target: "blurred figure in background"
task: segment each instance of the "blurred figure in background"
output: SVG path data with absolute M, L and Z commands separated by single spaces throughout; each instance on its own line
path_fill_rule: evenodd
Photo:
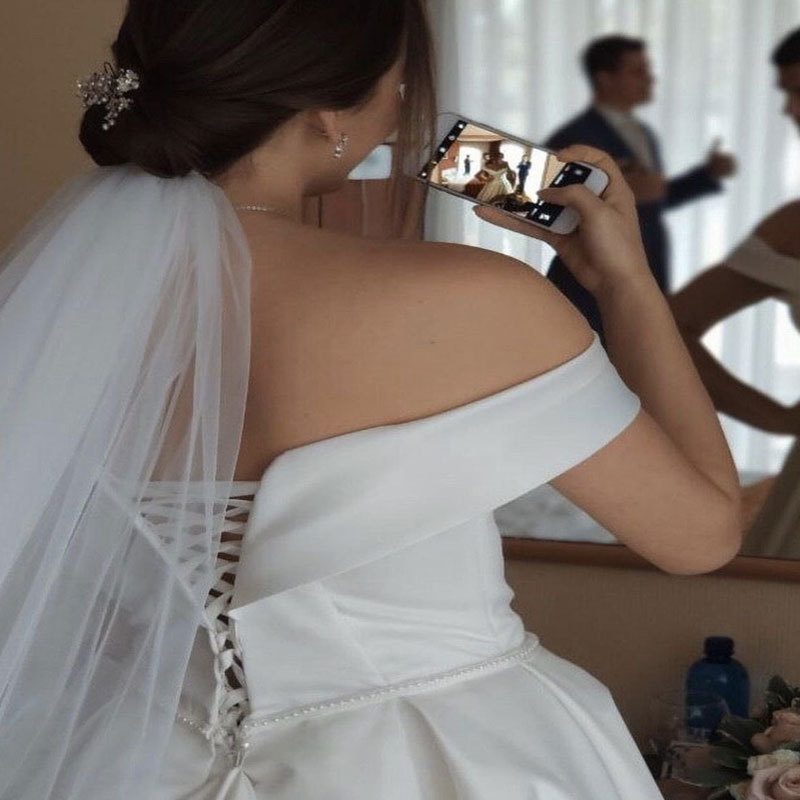
M 604 150 L 618 161 L 636 199 L 641 231 L 649 265 L 661 289 L 666 293 L 669 288 L 669 251 L 667 234 L 662 218 L 663 211 L 721 190 L 721 179 L 735 173 L 736 165 L 733 157 L 713 149 L 704 163 L 673 179 L 665 179 L 659 144 L 653 131 L 633 115 L 633 108 L 651 101 L 654 81 L 644 41 L 614 34 L 590 42 L 583 55 L 583 66 L 593 92 L 592 105 L 551 135 L 545 144 L 555 151 L 574 144 L 587 144 Z M 600 314 L 593 297 L 578 283 L 557 257 L 551 264 L 548 276 L 585 316 L 593 328 L 603 336 Z
M 670 300 L 674 314 L 703 381 L 717 409 L 756 428 L 775 434 L 800 436 L 800 401 L 788 407 L 739 380 L 724 368 L 701 343 L 702 336 L 718 322 L 767 298 L 781 300 L 789 305 L 795 325 L 800 329 L 800 199 L 785 205 L 766 217 L 744 241 L 721 263 L 700 274 Z M 796 442 L 777 478 L 771 477 L 742 491 L 745 521 L 751 523 L 746 545 L 748 552 L 786 557 L 800 557 L 800 447 Z M 785 112 L 800 129 L 800 28 L 787 35 L 773 52 L 772 61 L 778 72 L 778 85 L 785 95 Z
M 524 195 L 525 189 L 525 184 L 532 165 L 528 155 L 523 155 L 521 160 L 517 167 L 518 177 L 518 181 L 517 192 Z

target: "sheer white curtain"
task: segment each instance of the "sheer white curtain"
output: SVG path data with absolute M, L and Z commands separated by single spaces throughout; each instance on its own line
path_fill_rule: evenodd
M 800 25 L 800 0 L 502 0 L 430 0 L 438 47 L 441 109 L 459 112 L 538 142 L 549 133 L 588 104 L 589 91 L 578 60 L 585 43 L 598 36 L 616 32 L 646 38 L 657 79 L 654 103 L 637 111 L 659 134 L 668 172 L 673 175 L 705 159 L 715 137 L 739 158 L 740 173 L 727 183 L 724 195 L 698 201 L 667 215 L 672 243 L 672 286 L 676 289 L 701 270 L 720 260 L 770 209 L 800 194 L 800 136 L 781 111 L 781 101 L 769 55 L 784 33 Z M 767 301 L 715 327 L 705 342 L 736 375 L 787 404 L 800 396 L 800 339 L 783 304 Z M 479 245 L 512 255 L 544 271 L 552 256 L 552 250 L 520 235 L 490 229 L 477 220 L 463 201 L 437 192 L 431 195 L 426 223 L 427 238 Z M 777 470 L 791 439 L 761 433 L 723 416 L 724 426 L 740 470 Z

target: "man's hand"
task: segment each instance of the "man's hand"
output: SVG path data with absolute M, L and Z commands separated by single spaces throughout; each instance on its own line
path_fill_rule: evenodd
M 659 202 L 665 198 L 667 191 L 667 182 L 663 174 L 646 168 L 640 162 L 630 159 L 623 159 L 618 162 L 623 175 L 633 194 L 637 205 L 644 205 Z
M 735 157 L 728 153 L 718 151 L 714 151 L 710 154 L 706 163 L 706 167 L 713 177 L 719 180 L 734 175 L 737 170 L 737 163 Z

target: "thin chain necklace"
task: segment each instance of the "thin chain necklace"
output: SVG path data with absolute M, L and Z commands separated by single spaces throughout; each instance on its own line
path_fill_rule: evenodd
M 289 212 L 287 210 L 275 207 L 271 207 L 262 205 L 235 205 L 234 208 L 238 210 L 274 213 L 284 216 L 289 216 Z

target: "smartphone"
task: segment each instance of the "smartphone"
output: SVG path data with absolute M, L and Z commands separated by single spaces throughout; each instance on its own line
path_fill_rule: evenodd
M 432 159 L 421 168 L 416 177 L 433 187 L 473 202 L 498 208 L 517 218 L 557 233 L 570 233 L 578 225 L 580 218 L 577 210 L 540 200 L 535 193 L 542 188 L 582 184 L 599 196 L 608 184 L 608 175 L 598 167 L 582 162 L 561 162 L 551 150 L 454 113 L 439 114 L 437 140 Z

